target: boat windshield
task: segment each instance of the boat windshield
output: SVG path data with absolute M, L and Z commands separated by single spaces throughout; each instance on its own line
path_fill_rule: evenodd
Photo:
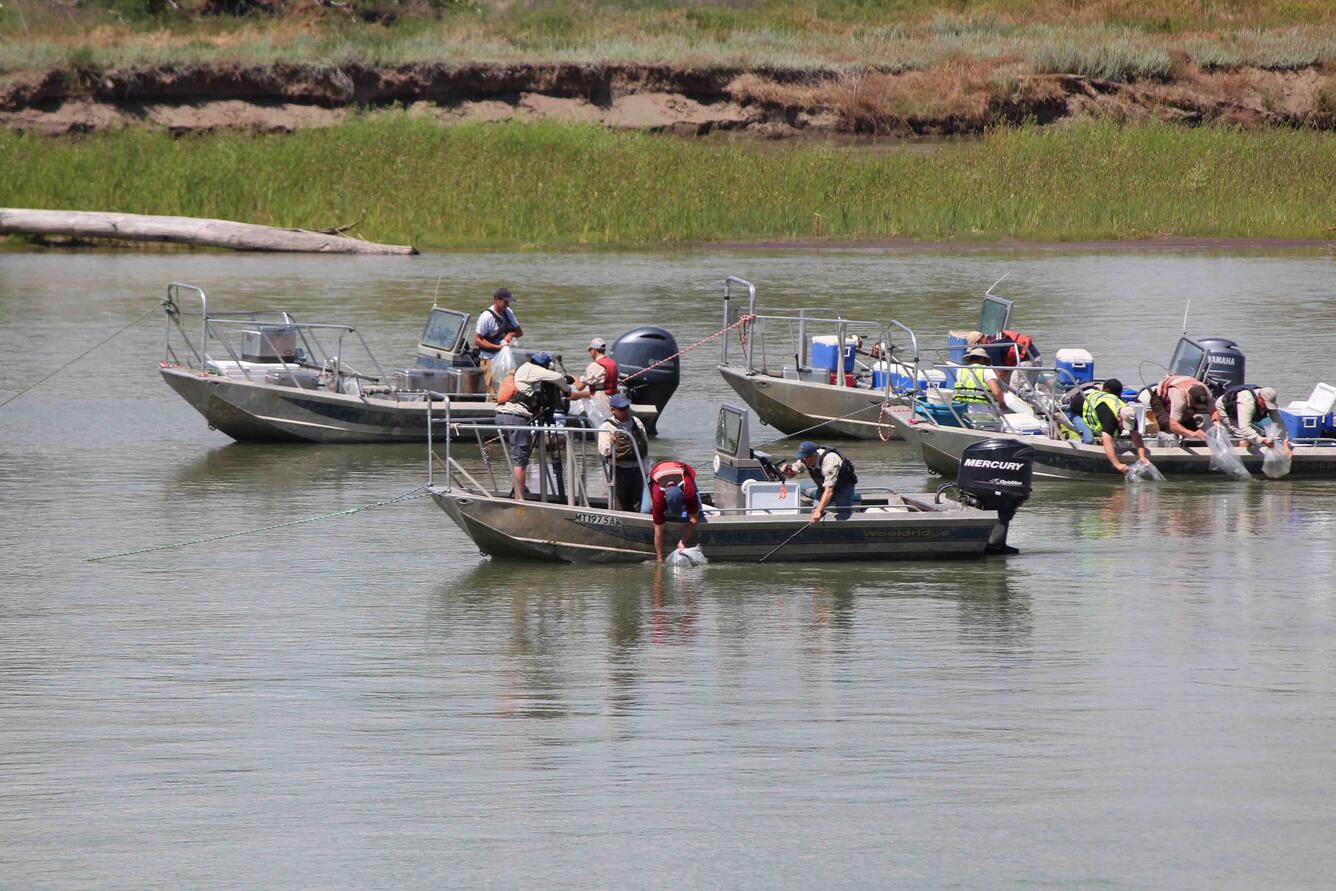
M 743 413 L 726 407 L 720 409 L 715 445 L 717 450 L 731 456 L 737 456 L 744 418 Z
M 980 319 L 979 331 L 986 335 L 996 335 L 1003 331 L 1008 326 L 1012 305 L 1012 301 L 993 295 L 989 295 L 984 298 Z
M 422 336 L 421 344 L 447 352 L 458 352 L 460 336 L 468 317 L 465 313 L 433 307 Z
M 1203 366 L 1206 355 L 1206 349 L 1199 344 L 1185 337 L 1181 337 L 1176 347 L 1170 365 L 1170 374 L 1197 378 L 1204 370 Z

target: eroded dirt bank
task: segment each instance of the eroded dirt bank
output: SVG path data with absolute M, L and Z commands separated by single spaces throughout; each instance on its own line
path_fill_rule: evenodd
M 447 122 L 545 120 L 599 123 L 613 127 L 694 135 L 723 132 L 772 138 L 850 134 L 878 136 L 969 134 L 1000 123 L 1033 120 L 1044 124 L 1084 115 L 1130 121 L 1155 119 L 1187 123 L 1218 122 L 1247 127 L 1271 125 L 1336 128 L 1336 72 L 1314 67 L 1284 72 L 1250 68 L 1208 72 L 1188 65 L 1167 80 L 1119 82 L 1069 75 L 1000 75 L 995 64 L 963 62 L 913 72 L 705 68 L 620 64 L 418 65 L 388 68 L 361 66 L 176 66 L 106 70 L 66 69 L 0 79 L 0 127 L 55 135 L 150 125 L 181 133 L 227 129 L 278 131 L 336 125 L 352 111 L 400 107 Z

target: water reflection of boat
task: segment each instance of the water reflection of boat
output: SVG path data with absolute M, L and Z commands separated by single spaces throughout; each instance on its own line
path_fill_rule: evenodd
M 850 561 L 976 557 L 1006 549 L 1005 534 L 1011 515 L 1028 494 L 1028 470 L 1023 460 L 987 461 L 986 479 L 957 481 L 964 497 L 977 499 L 982 508 L 941 500 L 940 493 L 910 494 L 859 486 L 861 499 L 848 519 L 814 523 L 800 505 L 799 486 L 786 486 L 768 455 L 750 449 L 747 410 L 724 405 L 716 431 L 715 490 L 702 495 L 704 517 L 697 531 L 699 547 L 711 561 Z M 613 498 L 591 494 L 585 467 L 570 428 L 535 428 L 540 484 L 537 501 L 518 501 L 481 485 L 450 455 L 446 444 L 446 482 L 427 489 L 438 505 L 486 554 L 501 557 L 596 563 L 639 562 L 655 559 L 653 518 L 645 514 L 609 509 Z M 562 474 L 548 473 L 550 454 Z
M 472 348 L 471 315 L 433 305 L 418 347 L 415 366 L 387 374 L 358 331 L 349 325 L 299 322 L 287 311 L 210 312 L 205 292 L 191 285 L 173 284 L 168 287 L 166 343 L 160 371 L 166 383 L 206 418 L 210 426 L 242 442 L 376 443 L 425 441 L 430 402 L 449 402 L 457 425 L 475 421 L 492 422 L 497 406 L 484 390 L 483 374 Z M 644 325 L 622 335 L 610 348 L 623 378 L 635 412 L 651 433 L 678 384 L 680 369 L 676 341 L 665 330 Z M 177 299 L 197 295 L 199 312 L 183 310 Z

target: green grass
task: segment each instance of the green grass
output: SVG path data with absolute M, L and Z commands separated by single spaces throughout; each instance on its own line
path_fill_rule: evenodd
M 59 141 L 0 133 L 0 195 L 6 205 L 219 217 L 288 226 L 327 226 L 360 218 L 363 238 L 438 248 L 479 247 L 647 246 L 710 241 L 806 237 L 869 238 L 1079 240 L 1154 236 L 1325 237 L 1336 213 L 1336 134 L 1290 130 L 1251 132 L 1166 125 L 1038 127 L 999 130 L 976 142 L 956 143 L 927 154 L 818 145 L 682 140 L 569 125 L 474 125 L 450 127 L 396 113 L 359 118 L 339 128 L 272 136 L 229 134 L 181 138 L 141 130 Z
M 822 0 L 706 0 L 685 4 L 668 0 L 547 0 L 539 3 L 490 0 L 353 0 L 353 6 L 382 8 L 401 16 L 391 24 L 367 23 L 337 10 L 291 0 L 284 14 L 238 18 L 199 13 L 203 0 L 89 0 L 76 4 L 46 0 L 0 1 L 0 71 L 27 71 L 78 63 L 98 67 L 206 62 L 258 65 L 277 63 L 394 65 L 424 62 L 567 61 L 589 63 L 613 61 L 752 66 L 819 67 L 874 64 L 891 68 L 924 68 L 957 58 L 1012 60 L 1036 70 L 1084 73 L 1102 77 L 1163 76 L 1175 57 L 1198 59 L 1209 68 L 1245 64 L 1281 69 L 1336 60 L 1336 4 L 1328 0 Z

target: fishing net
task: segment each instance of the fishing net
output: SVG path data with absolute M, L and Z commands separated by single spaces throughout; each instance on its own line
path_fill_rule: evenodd
M 1234 453 L 1229 436 L 1221 425 L 1213 424 L 1207 431 L 1207 441 L 1211 453 L 1210 464 L 1211 468 L 1219 471 L 1236 480 L 1247 480 L 1252 478 L 1241 459 Z
M 1270 447 L 1263 447 L 1263 461 L 1262 470 L 1264 475 L 1271 479 L 1278 479 L 1290 474 L 1292 462 L 1291 458 L 1280 441 L 1274 441 Z
M 1126 482 L 1157 481 L 1162 481 L 1166 478 L 1155 466 L 1148 461 L 1139 460 L 1128 468 L 1125 477 Z
M 707 564 L 708 560 L 699 546 L 695 546 L 687 548 L 680 547 L 667 557 L 665 562 L 670 566 L 677 567 L 689 567 Z

